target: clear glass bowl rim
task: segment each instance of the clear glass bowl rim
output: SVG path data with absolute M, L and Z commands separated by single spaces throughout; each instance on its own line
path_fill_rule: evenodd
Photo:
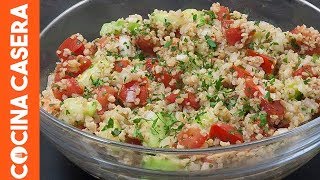
M 124 148 L 145 153 L 156 153 L 173 154 L 184 153 L 188 154 L 211 153 L 218 153 L 228 151 L 238 151 L 244 149 L 267 145 L 299 134 L 320 125 L 320 117 L 318 117 L 313 120 L 293 129 L 275 136 L 273 136 L 259 140 L 233 145 L 221 147 L 216 147 L 192 149 L 180 149 L 158 148 L 153 148 L 136 145 L 115 141 L 99 137 L 95 135 L 85 132 L 62 121 L 58 119 L 49 113 L 40 106 L 40 120 L 42 116 L 48 118 L 60 127 L 86 138 L 95 142 L 109 145 L 121 148 Z M 74 9 L 90 1 L 91 0 L 84 0 L 72 6 L 58 16 L 43 29 L 40 34 L 40 40 L 45 35 L 50 28 L 52 26 L 59 21 L 62 17 L 66 15 Z M 295 0 L 306 5 L 320 13 L 320 9 L 306 0 Z

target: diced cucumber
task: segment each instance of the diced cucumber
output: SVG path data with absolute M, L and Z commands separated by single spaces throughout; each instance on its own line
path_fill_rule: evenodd
M 296 84 L 292 84 L 287 87 L 291 89 L 294 90 L 290 92 L 292 93 L 289 94 L 289 99 L 295 99 L 300 101 L 303 97 L 303 95 L 298 89 L 298 88 Z
M 95 81 L 97 81 L 99 78 L 104 77 L 103 73 L 105 69 L 109 67 L 110 65 L 110 63 L 106 60 L 101 60 L 93 64 L 93 66 L 89 68 L 77 77 L 78 82 L 81 86 L 89 88 L 93 86 L 92 82 Z
M 93 117 L 97 110 L 101 108 L 101 105 L 96 100 L 90 101 L 88 103 L 88 100 L 82 97 L 76 97 L 74 98 L 68 98 L 64 100 L 62 105 L 60 108 L 61 112 L 59 118 L 65 121 L 70 124 L 74 125 L 75 124 L 80 124 L 84 123 L 85 117 L 88 116 Z
M 92 117 L 96 113 L 98 106 L 99 103 L 95 100 L 96 101 L 92 101 L 88 102 L 85 110 L 84 114 Z
M 133 22 L 129 22 L 128 24 L 128 28 L 131 34 L 135 35 L 139 29 L 140 25 L 139 23 Z
M 184 19 L 187 21 L 192 22 L 196 22 L 198 26 L 201 26 L 205 24 L 206 23 L 205 16 L 204 12 L 196 10 L 197 9 L 187 9 L 182 12 L 183 14 Z
M 165 158 L 154 156 L 145 156 L 143 160 L 143 162 L 142 166 L 145 168 L 156 170 L 170 171 L 174 171 L 178 170 L 183 169 L 184 165 L 183 163 L 179 163 L 178 161 L 167 158 Z
M 204 113 L 199 113 L 199 114 L 195 116 L 195 122 L 202 126 L 203 128 L 208 127 L 209 127 L 214 123 L 218 121 L 218 119 L 215 115 L 212 107 L 210 107 L 206 109 L 202 112 Z
M 150 15 L 149 19 L 150 18 L 151 25 L 155 26 L 155 27 L 159 25 L 163 25 L 167 28 L 165 29 L 175 26 L 173 27 L 178 27 L 182 25 L 184 23 L 184 19 L 180 15 L 175 12 L 169 12 L 160 10 L 156 10 Z
M 100 35 L 102 36 L 110 34 L 117 34 L 121 33 L 122 30 L 125 26 L 125 20 L 123 19 L 119 19 L 116 21 L 111 21 L 113 22 L 103 24 L 103 25 L 100 31 Z

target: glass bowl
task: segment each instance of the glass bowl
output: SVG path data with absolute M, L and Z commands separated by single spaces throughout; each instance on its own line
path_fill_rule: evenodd
M 77 165 L 94 176 L 104 179 L 112 178 L 123 179 L 181 179 L 189 178 L 206 179 L 227 179 L 240 178 L 263 179 L 269 178 L 276 179 L 283 178 L 304 164 L 318 153 L 320 148 L 320 117 L 297 128 L 282 134 L 257 141 L 224 147 L 216 147 L 204 149 L 177 149 L 173 150 L 149 148 L 117 142 L 101 138 L 84 132 L 57 119 L 41 108 L 40 112 L 41 118 L 41 130 L 57 147 L 64 155 Z M 133 14 L 139 14 L 145 17 L 155 9 L 172 10 L 191 8 L 202 9 L 208 9 L 213 2 L 206 0 L 155 0 L 151 1 L 145 0 L 89 0 L 80 2 L 61 14 L 42 31 L 41 36 L 41 91 L 46 88 L 48 74 L 54 70 L 56 59 L 55 51 L 61 42 L 71 34 L 78 32 L 84 35 L 89 40 L 98 37 L 100 28 L 103 23 Z M 221 0 L 220 3 L 234 10 L 249 14 L 249 20 L 263 20 L 280 27 L 284 30 L 293 29 L 296 25 L 305 24 L 320 30 L 319 18 L 320 14 L 319 9 L 306 1 L 302 0 Z M 196 167 L 195 169 L 171 171 L 150 170 L 143 163 L 143 159 L 154 156 L 204 159 L 214 165 L 206 167 Z

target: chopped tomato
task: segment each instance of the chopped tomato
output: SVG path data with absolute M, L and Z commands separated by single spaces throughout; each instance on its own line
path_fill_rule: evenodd
M 243 67 L 239 66 L 237 66 L 233 65 L 232 68 L 232 69 L 236 71 L 238 75 L 236 75 L 240 78 L 243 78 L 252 77 L 250 73 L 246 71 Z
M 140 37 L 136 39 L 136 44 L 144 53 L 154 56 L 157 54 L 153 51 L 153 49 L 155 46 L 155 44 L 150 41 L 152 40 L 147 40 L 143 38 L 145 37 Z
M 116 61 L 114 65 L 114 71 L 121 72 L 123 68 L 127 67 L 130 63 L 128 60 L 119 60 L 121 61 Z
M 188 97 L 183 100 L 182 105 L 185 106 L 190 106 L 196 110 L 198 110 L 200 107 L 199 101 L 196 100 L 196 97 L 194 93 L 188 92 Z
M 227 42 L 230 45 L 234 45 L 238 42 L 240 42 L 242 38 L 241 34 L 241 30 L 240 27 L 236 27 L 238 28 L 230 28 L 225 31 L 225 34 Z
M 178 143 L 186 148 L 191 149 L 196 148 L 200 148 L 205 142 L 207 138 L 207 135 L 204 135 L 202 134 L 200 129 L 195 127 L 190 127 L 192 128 L 185 129 L 183 130 L 177 135 Z
M 231 24 L 235 23 L 234 22 L 234 20 L 223 20 L 222 19 L 221 24 L 222 29 L 229 29 Z
M 63 68 L 62 70 L 62 64 L 57 64 L 57 65 L 54 72 L 54 82 L 57 82 L 63 79 L 68 79 L 73 77 L 69 75 L 64 72 L 62 72 Z
M 65 40 L 59 47 L 57 53 L 57 55 L 60 59 L 65 60 L 71 55 L 83 55 L 83 52 L 85 48 L 84 45 L 83 41 L 79 40 L 82 38 L 77 38 L 80 36 L 76 34 L 73 35 Z M 71 54 L 65 55 L 64 54 L 64 50 L 67 49 L 71 51 Z
M 89 68 L 92 64 L 91 60 L 83 56 L 81 56 L 77 58 L 78 62 L 79 64 L 80 62 L 79 71 L 76 73 L 80 74 L 82 73 Z
M 177 88 L 177 84 L 178 85 L 182 83 L 181 74 L 181 72 L 179 72 L 174 75 L 170 74 L 165 70 L 164 69 L 161 73 L 155 74 L 156 79 L 158 82 L 162 82 L 165 86 L 165 87 L 169 87 L 173 90 Z M 174 82 L 171 81 L 174 80 Z
M 110 103 L 114 103 L 114 101 L 110 101 L 111 97 L 111 96 L 116 97 L 116 93 L 117 93 L 115 89 L 113 87 L 107 86 L 103 86 L 99 87 L 93 92 L 97 94 L 97 98 L 96 98 L 98 102 L 99 102 L 102 107 L 102 110 L 100 111 L 104 112 L 107 108 L 109 104 Z
M 246 96 L 252 98 L 256 96 L 259 96 L 257 97 L 261 96 L 261 93 L 259 89 L 259 86 L 254 83 L 252 78 L 247 78 L 245 81 L 245 88 L 244 92 Z
M 209 138 L 216 138 L 220 139 L 220 140 L 225 142 L 229 142 L 232 144 L 236 144 L 237 141 L 242 142 L 243 142 L 243 137 L 241 133 L 237 131 L 237 129 L 231 125 L 222 123 L 215 123 L 217 124 L 213 124 L 211 127 L 209 135 Z
M 280 104 L 280 100 L 276 100 L 271 102 L 267 101 L 269 100 L 261 99 L 261 101 L 260 105 L 263 111 L 264 110 L 269 116 L 272 115 L 276 115 L 280 118 L 282 119 L 285 113 L 285 109 L 281 103 Z
M 125 142 L 130 144 L 139 145 L 140 145 L 141 147 L 142 143 L 140 139 L 127 136 L 125 136 Z
M 266 72 L 264 73 L 271 74 L 274 68 L 274 64 L 275 60 L 273 58 L 263 54 L 260 54 L 250 49 L 247 50 L 247 55 L 250 56 L 258 56 L 262 57 L 264 62 L 261 64 L 261 68 Z
M 134 81 L 132 81 L 123 85 L 119 92 L 119 94 L 118 96 L 121 101 L 124 105 L 129 107 L 142 106 L 146 104 L 147 102 L 148 94 L 149 96 L 147 80 L 145 79 L 144 78 L 142 82 Z M 139 102 L 136 102 L 137 97 L 139 100 Z
M 220 6 L 220 8 L 218 12 L 216 13 L 217 17 L 217 19 L 221 21 L 221 20 L 225 19 L 228 20 L 230 19 L 230 15 L 229 8 L 224 6 Z
M 85 48 L 84 52 L 87 51 L 85 55 L 89 55 L 90 56 L 94 55 L 97 51 L 98 49 L 96 44 L 92 43 L 87 43 L 85 47 L 86 49 Z
M 313 56 L 311 55 L 316 54 L 320 55 L 320 46 L 315 48 L 310 50 L 306 50 L 305 54 Z
M 294 39 L 292 39 L 292 44 L 294 44 L 293 47 L 292 47 L 295 52 L 302 53 L 298 51 L 302 50 L 301 49 L 301 45 L 303 45 L 307 47 L 307 49 L 303 54 L 311 55 L 315 54 L 319 54 L 320 56 L 320 44 L 316 44 L 316 47 L 312 48 L 304 42 L 308 42 L 310 38 L 314 37 L 312 36 L 318 36 L 309 28 L 308 28 L 304 25 L 300 26 L 298 26 L 291 31 L 292 32 L 290 33 L 297 34 L 301 33 L 303 37 L 303 41 L 297 41 Z
M 173 93 L 169 95 L 165 98 L 165 101 L 169 104 L 174 103 L 176 99 L 178 96 L 178 94 L 175 94 Z
M 146 61 L 146 62 L 145 66 L 147 71 L 151 73 L 153 71 L 153 67 L 157 65 L 158 65 L 158 61 L 156 59 L 148 58 Z
M 74 94 L 82 95 L 83 93 L 83 89 L 78 83 L 75 78 L 72 78 L 68 79 L 64 79 L 58 82 L 59 83 L 54 83 L 52 86 L 52 90 L 55 98 L 61 100 L 63 99 L 63 95 L 67 96 L 65 97 L 70 97 Z
M 308 78 L 309 77 L 318 77 L 318 75 L 314 73 L 311 66 L 309 65 L 303 65 L 302 67 L 298 69 L 294 72 L 293 71 L 293 76 L 300 76 L 304 79 Z
M 277 128 L 285 128 L 289 127 L 290 122 L 288 120 L 284 119 L 285 109 L 285 108 L 280 102 L 280 100 L 278 100 L 270 102 L 264 99 L 261 99 L 261 101 L 260 105 L 262 109 L 263 110 L 268 114 L 267 118 L 269 126 Z M 271 119 L 271 115 L 276 115 L 279 117 L 275 119 Z
M 175 32 L 175 37 L 180 38 L 181 36 L 181 34 L 178 28 Z
M 154 69 L 153 68 L 158 65 L 158 61 L 156 59 L 152 59 L 150 58 L 146 60 L 146 65 L 145 63 L 146 70 L 154 75 L 156 81 L 158 82 L 162 82 L 165 86 L 165 87 L 169 87 L 173 90 L 181 87 L 178 86 L 183 83 L 182 82 L 181 76 L 182 72 L 179 72 L 174 75 L 170 74 L 168 71 L 163 68 L 163 69 L 160 73 L 156 73 Z M 175 80 L 172 82 L 170 81 Z
M 108 37 L 102 37 L 96 41 L 97 43 L 97 47 L 101 48 L 105 46 L 106 45 L 108 41 Z
M 66 65 L 62 67 L 66 69 L 65 74 L 71 76 L 71 77 L 75 77 L 82 73 L 91 66 L 92 63 L 91 60 L 83 56 L 79 56 L 77 57 L 73 56 L 69 56 L 67 60 L 63 63 L 63 65 L 66 64 Z M 74 61 L 75 59 L 77 63 L 74 63 Z

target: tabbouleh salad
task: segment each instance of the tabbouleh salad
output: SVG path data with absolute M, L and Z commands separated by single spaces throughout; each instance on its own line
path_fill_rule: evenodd
M 134 15 L 104 24 L 100 32 L 101 37 L 89 42 L 79 33 L 72 35 L 63 42 L 56 52 L 59 60 L 53 73 L 49 76 L 47 89 L 42 92 L 41 105 L 45 110 L 65 122 L 85 131 L 107 139 L 155 148 L 206 148 L 216 146 L 225 146 L 258 140 L 285 132 L 319 116 L 320 90 L 320 36 L 319 31 L 302 25 L 286 32 L 266 22 L 260 21 L 248 21 L 247 15 L 231 10 L 215 2 L 209 10 L 190 9 L 173 11 L 156 10 L 145 20 L 139 15 Z

